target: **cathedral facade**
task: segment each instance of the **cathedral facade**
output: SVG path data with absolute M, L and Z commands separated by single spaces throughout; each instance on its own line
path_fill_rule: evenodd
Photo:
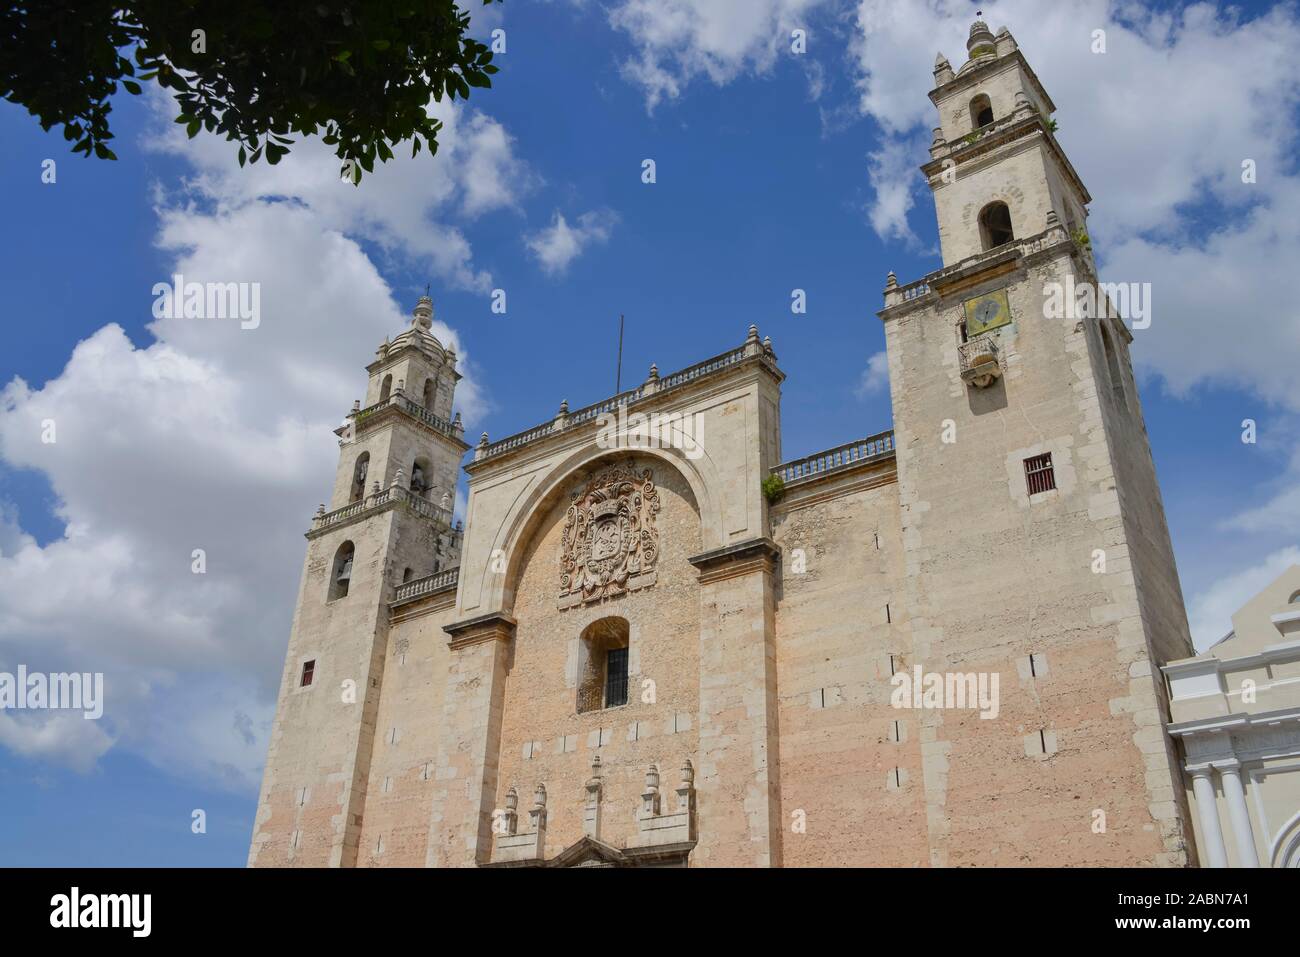
M 1053 104 L 1009 32 L 975 22 L 960 70 L 939 56 L 931 98 L 939 113 L 925 173 L 936 202 L 943 266 L 914 283 L 887 277 L 882 308 L 894 418 L 892 427 L 807 458 L 785 458 L 779 414 L 783 376 L 773 344 L 752 327 L 731 349 L 585 408 L 560 411 L 527 431 L 470 447 L 453 408 L 456 356 L 429 333 L 432 303 L 422 298 L 409 325 L 368 365 L 368 391 L 341 429 L 335 490 L 313 520 L 249 857 L 255 866 L 846 866 L 1185 865 L 1196 863 L 1180 762 L 1165 731 L 1169 701 L 1160 665 L 1193 655 L 1183 602 L 1130 359 L 1130 331 L 1104 307 L 1058 317 L 1044 307 L 1056 291 L 1099 288 L 1086 223 L 1089 194 L 1054 136 Z M 459 467 L 467 455 L 468 497 L 463 528 L 450 513 Z

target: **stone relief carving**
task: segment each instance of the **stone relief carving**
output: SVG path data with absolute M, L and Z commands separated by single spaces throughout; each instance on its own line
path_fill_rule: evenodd
M 567 512 L 561 546 L 559 607 L 564 608 L 619 595 L 654 583 L 659 546 L 655 517 L 661 507 L 651 469 L 638 470 L 630 462 L 602 470 L 572 495 L 572 503 Z

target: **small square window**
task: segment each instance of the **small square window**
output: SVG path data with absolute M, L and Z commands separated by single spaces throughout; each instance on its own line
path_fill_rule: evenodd
M 301 687 L 306 687 L 311 685 L 313 680 L 316 661 L 314 659 L 304 663 L 302 669 L 300 684 Z
M 1052 460 L 1050 452 L 1024 460 L 1027 488 L 1030 496 L 1056 488 Z

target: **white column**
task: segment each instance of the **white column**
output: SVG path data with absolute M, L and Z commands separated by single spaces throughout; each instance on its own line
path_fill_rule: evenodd
M 1195 800 L 1200 820 L 1202 836 L 1209 867 L 1216 868 L 1227 868 L 1227 857 L 1218 813 L 1216 792 L 1213 781 L 1211 768 L 1207 766 L 1192 771 Z
M 1240 776 L 1240 765 L 1235 763 L 1232 766 L 1219 766 L 1224 795 L 1228 805 L 1229 814 L 1239 857 L 1239 867 L 1259 868 L 1259 863 L 1243 787 Z

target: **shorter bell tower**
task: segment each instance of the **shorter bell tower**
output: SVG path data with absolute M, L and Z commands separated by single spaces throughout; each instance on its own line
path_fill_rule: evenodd
M 432 336 L 433 306 L 427 295 L 416 304 L 410 325 L 394 338 L 384 340 L 370 365 L 365 404 L 359 400 L 338 430 L 340 455 L 329 505 L 322 503 L 307 533 L 308 545 L 249 856 L 249 865 L 353 866 L 356 860 L 389 628 L 389 604 L 398 585 L 452 567 L 458 562 L 462 530 L 452 524 L 457 466 L 467 450 L 459 414 L 452 414 L 457 373 L 455 351 Z

